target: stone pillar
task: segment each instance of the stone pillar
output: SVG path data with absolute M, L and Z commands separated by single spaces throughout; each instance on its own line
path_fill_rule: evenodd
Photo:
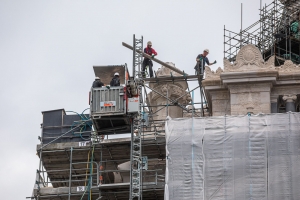
M 212 107 L 211 105 L 212 111 L 211 109 L 212 115 L 213 116 L 219 116 L 230 115 L 231 113 L 230 108 L 231 110 L 230 101 L 230 94 L 228 90 L 218 90 L 216 91 L 211 91 L 210 93 L 211 97 L 211 101 Z
M 229 85 L 228 86 L 230 93 L 231 115 L 244 115 L 248 113 L 258 114 L 259 113 L 271 113 L 271 106 L 270 97 L 271 83 L 266 82 L 268 83 L 245 84 L 241 84 Z
M 290 112 L 288 111 L 295 112 L 296 110 L 295 101 L 297 100 L 297 96 L 295 95 L 284 95 L 282 99 L 286 102 L 286 112 Z
M 271 95 L 271 113 L 278 113 L 278 95 Z

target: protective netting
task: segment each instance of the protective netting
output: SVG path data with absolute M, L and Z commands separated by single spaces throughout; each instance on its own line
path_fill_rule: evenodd
M 300 113 L 288 113 L 284 114 L 241 116 L 230 116 L 203 118 L 177 119 L 169 119 L 166 124 L 166 149 L 167 159 L 166 180 L 165 199 L 176 200 L 189 199 L 202 200 L 249 200 L 267 200 L 300 199 Z

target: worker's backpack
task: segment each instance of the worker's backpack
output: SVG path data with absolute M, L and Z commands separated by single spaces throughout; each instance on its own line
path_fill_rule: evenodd
M 110 85 L 111 86 L 120 86 L 120 80 L 117 78 L 115 77 L 111 80 Z

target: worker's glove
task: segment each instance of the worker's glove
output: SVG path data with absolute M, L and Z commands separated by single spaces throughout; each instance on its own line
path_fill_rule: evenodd
M 151 57 L 154 58 L 155 55 L 153 53 Z
M 217 63 L 216 59 L 213 63 L 214 64 L 216 64 Z

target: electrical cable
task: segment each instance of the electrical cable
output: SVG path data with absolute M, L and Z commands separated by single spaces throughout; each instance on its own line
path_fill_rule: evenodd
M 74 111 L 65 111 L 67 112 L 71 112 L 77 114 L 80 118 L 81 121 L 86 121 L 86 122 L 80 129 L 79 136 L 80 134 L 81 139 L 85 140 L 87 141 L 91 139 L 91 137 L 87 138 L 87 139 L 82 136 L 82 131 L 83 133 L 86 129 L 88 125 L 92 130 L 92 123 L 91 123 L 89 118 L 88 117 L 84 115 L 84 111 L 85 111 L 89 109 L 90 108 L 86 108 L 83 112 L 82 110 L 82 113 L 80 114 Z M 73 125 L 72 123 L 71 129 L 72 129 L 74 125 L 78 125 L 78 122 L 73 122 Z M 74 135 L 75 135 L 74 131 L 73 134 Z

